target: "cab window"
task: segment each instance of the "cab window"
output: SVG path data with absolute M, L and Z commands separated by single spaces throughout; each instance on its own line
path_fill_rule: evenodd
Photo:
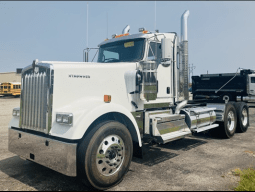
M 251 77 L 251 83 L 255 83 L 255 77 Z
M 162 59 L 161 43 L 152 42 L 151 41 L 149 45 L 148 60 L 158 60 Z
M 115 60 L 113 59 L 118 60 L 119 60 L 119 53 L 105 50 L 104 53 L 104 60 L 108 60 L 106 59 L 111 60 Z

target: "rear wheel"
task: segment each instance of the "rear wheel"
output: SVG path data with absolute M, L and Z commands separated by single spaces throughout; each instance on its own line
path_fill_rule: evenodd
M 114 186 L 120 182 L 128 171 L 132 159 L 133 151 L 133 147 L 132 138 L 127 128 L 122 124 L 118 122 L 112 121 L 107 121 L 109 122 L 102 123 L 96 126 L 82 141 L 78 149 L 78 166 L 79 176 L 85 184 L 93 187 L 100 190 L 104 190 Z
M 213 129 L 209 132 L 214 136 L 219 136 L 225 138 L 229 138 L 233 137 L 236 131 L 237 124 L 237 120 L 236 111 L 234 105 L 231 103 L 227 103 L 225 109 L 223 122 L 217 122 L 219 123 L 219 127 Z
M 232 103 L 228 103 L 226 106 L 224 116 L 224 121 L 221 125 L 221 135 L 225 138 L 229 138 L 233 137 L 236 131 L 237 121 L 236 111 L 234 105 Z
M 234 104 L 236 109 L 237 117 L 237 132 L 243 133 L 247 131 L 249 126 L 249 109 L 246 103 L 242 102 L 238 102 Z

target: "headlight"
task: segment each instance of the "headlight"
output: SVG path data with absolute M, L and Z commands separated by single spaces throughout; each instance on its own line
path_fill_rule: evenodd
M 58 123 L 72 125 L 73 121 L 73 114 L 69 113 L 57 113 L 56 116 L 56 122 Z
M 12 115 L 13 113 L 13 116 L 20 116 L 20 108 L 14 108 L 13 111 Z
M 57 124 L 58 123 L 62 123 L 62 115 L 61 114 L 57 114 L 56 117 Z

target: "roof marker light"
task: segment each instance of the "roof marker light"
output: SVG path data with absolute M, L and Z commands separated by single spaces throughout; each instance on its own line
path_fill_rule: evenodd
M 139 32 L 141 32 L 145 31 L 145 28 L 139 28 Z
M 128 33 L 124 34 L 123 34 L 115 36 L 115 38 L 123 37 L 124 36 L 128 36 L 130 34 Z

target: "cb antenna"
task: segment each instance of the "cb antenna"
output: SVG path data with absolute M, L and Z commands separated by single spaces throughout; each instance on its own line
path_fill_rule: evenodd
M 88 47 L 88 1 L 87 3 L 87 49 Z
M 88 45 L 88 1 L 87 4 L 87 18 L 86 25 L 87 23 L 86 30 L 87 30 L 86 37 L 86 42 L 87 46 L 83 51 L 83 60 L 84 62 L 88 62 L 88 54 L 89 50 Z
M 107 40 L 108 38 L 108 11 L 107 13 Z
M 156 0 L 155 3 L 155 7 L 154 5 L 155 9 L 155 19 L 154 28 L 154 32 L 156 29 Z

